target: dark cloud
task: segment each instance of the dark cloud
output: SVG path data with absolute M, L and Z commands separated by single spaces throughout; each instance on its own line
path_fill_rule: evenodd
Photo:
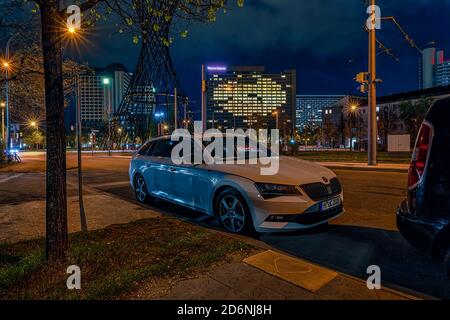
M 200 82 L 200 67 L 202 63 L 222 62 L 231 65 L 250 65 L 261 64 L 274 71 L 290 68 L 296 68 L 298 72 L 298 92 L 303 93 L 345 93 L 354 92 L 356 85 L 352 79 L 354 74 L 367 68 L 367 36 L 363 28 L 366 16 L 364 0 L 247 0 L 243 8 L 234 7 L 218 17 L 216 23 L 208 25 L 197 25 L 191 28 L 187 39 L 176 39 L 172 50 L 176 67 L 188 94 L 194 99 L 198 99 Z M 448 16 L 450 5 L 450 0 L 378 0 L 383 15 L 394 15 L 421 47 L 434 40 L 439 42 L 438 46 L 447 49 L 450 42 L 450 20 Z M 401 34 L 390 24 L 385 22 L 378 36 L 402 59 L 399 63 L 383 55 L 378 58 L 379 74 L 384 82 L 380 89 L 381 94 L 417 89 L 418 61 L 419 53 L 406 44 Z M 87 55 L 92 64 L 103 64 L 110 61 L 123 61 L 132 69 L 136 59 L 137 51 L 129 36 L 104 40 L 98 45 L 101 56 L 94 54 Z

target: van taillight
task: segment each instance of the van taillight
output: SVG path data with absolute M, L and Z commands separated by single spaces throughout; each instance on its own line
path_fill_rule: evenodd
M 419 133 L 413 153 L 411 162 L 409 170 L 409 175 L 408 179 L 410 188 L 416 185 L 421 179 L 424 173 L 426 167 L 429 151 L 430 146 L 432 138 L 433 129 L 429 124 L 423 123 Z

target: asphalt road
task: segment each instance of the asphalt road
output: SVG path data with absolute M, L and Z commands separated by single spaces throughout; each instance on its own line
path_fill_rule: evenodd
M 272 247 L 345 273 L 365 279 L 367 267 L 371 265 L 377 265 L 381 268 L 383 285 L 395 288 L 399 286 L 440 298 L 450 298 L 450 283 L 443 271 L 431 264 L 428 259 L 409 245 L 398 232 L 395 223 L 395 215 L 396 207 L 405 195 L 406 174 L 402 173 L 347 170 L 335 170 L 343 185 L 346 213 L 333 222 L 328 228 L 287 234 L 265 234 L 259 239 Z M 23 164 L 13 167 L 11 172 L 5 173 L 0 170 L 0 211 L 2 204 L 17 203 L 45 198 L 45 176 L 43 172 L 45 164 L 43 155 L 26 156 Z M 128 183 L 128 166 L 129 162 L 128 158 L 84 155 L 83 160 L 84 184 L 129 201 L 136 202 Z M 179 207 L 162 201 L 158 201 L 151 205 L 153 209 L 201 224 L 207 227 L 218 227 L 215 221 L 197 212 Z M 68 195 L 77 195 L 76 182 L 76 157 L 72 153 L 68 157 Z

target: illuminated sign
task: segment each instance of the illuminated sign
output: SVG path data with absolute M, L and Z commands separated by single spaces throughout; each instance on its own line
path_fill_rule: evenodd
M 207 69 L 209 71 L 227 71 L 227 67 L 223 66 L 208 66 Z

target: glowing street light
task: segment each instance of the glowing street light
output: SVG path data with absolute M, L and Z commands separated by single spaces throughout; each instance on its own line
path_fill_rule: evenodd
M 31 127 L 36 128 L 37 127 L 37 123 L 35 121 L 31 121 L 30 124 Z
M 276 128 L 278 131 L 279 127 L 279 112 L 276 110 L 271 114 L 276 117 Z
M 1 131 L 1 135 L 2 141 L 6 142 L 5 141 L 5 115 L 6 103 L 2 101 L 0 104 L 1 114 L 2 124 Z

